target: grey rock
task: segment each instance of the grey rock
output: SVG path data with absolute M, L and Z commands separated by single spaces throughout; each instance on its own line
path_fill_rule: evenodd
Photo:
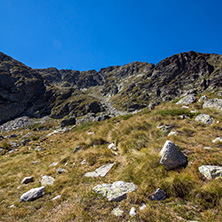
M 165 133 L 169 133 L 170 131 L 173 127 L 174 126 L 164 125 L 160 125 L 158 126 L 157 127 L 157 128 Z
M 213 118 L 209 115 L 205 114 L 199 114 L 195 119 L 195 121 L 205 123 L 203 124 L 210 125 L 214 123 L 214 122 Z
M 189 94 L 191 95 L 188 95 L 179 100 L 176 104 L 181 104 L 188 105 L 194 103 L 197 99 L 194 94 Z
M 108 149 L 113 149 L 111 150 L 117 151 L 118 150 L 114 143 L 110 143 L 108 146 Z
M 11 134 L 5 137 L 6 138 L 15 138 L 19 136 L 15 134 Z
M 0 153 L 4 151 L 4 149 L 2 148 L 0 148 Z
M 208 96 L 204 95 L 200 97 L 198 101 L 198 103 L 201 102 L 205 101 L 207 98 L 207 97 Z
M 114 163 L 110 164 L 104 165 L 96 169 L 96 170 L 92 172 L 88 172 L 83 176 L 88 177 L 100 177 L 98 176 L 102 177 L 106 176 L 106 175 L 111 169 L 114 165 L 116 163 Z
M 115 208 L 114 208 L 111 213 L 112 214 L 116 216 L 121 217 L 123 215 L 124 211 L 119 208 L 119 207 Z
M 144 210 L 146 208 L 146 204 L 143 202 L 142 202 L 139 208 L 140 210 Z
M 43 196 L 44 194 L 45 187 L 43 185 L 42 187 L 34 188 L 23 194 L 20 198 L 20 202 L 25 202 L 34 200 Z
M 222 167 L 220 166 L 207 165 L 203 165 L 199 167 L 199 172 L 203 175 L 208 179 L 211 179 L 222 178 Z
M 187 157 L 182 153 L 177 145 L 172 142 L 168 140 L 167 140 L 164 145 L 161 151 L 160 152 L 161 157 L 160 164 L 163 164 L 166 170 L 170 170 L 175 169 L 179 167 L 185 166 L 187 163 Z
M 222 111 L 222 99 L 213 98 L 215 99 L 210 99 L 205 101 L 203 105 L 203 108 L 207 108 L 214 109 L 221 111 Z
M 26 127 L 34 123 L 34 122 L 31 118 L 24 116 L 25 117 L 21 117 L 14 120 L 12 120 L 0 126 L 0 130 L 4 132 L 15 130 L 25 127 Z
M 64 172 L 67 172 L 67 170 L 60 168 L 59 168 L 55 171 L 59 174 L 60 174 Z
M 53 177 L 45 175 L 41 176 L 42 179 L 41 180 L 41 185 L 44 186 L 49 185 L 53 185 L 53 184 L 55 180 Z
M 61 121 L 61 127 L 70 126 L 71 125 L 75 125 L 76 123 L 76 118 L 74 117 L 70 117 L 67 119 L 65 119 Z
M 9 151 L 8 154 L 10 154 L 16 151 L 18 151 L 18 149 L 13 149 Z
M 152 194 L 151 195 L 149 198 L 150 200 L 155 201 L 161 201 L 165 199 L 166 197 L 166 192 L 163 190 L 159 188 Z
M 52 167 L 57 166 L 59 164 L 57 162 L 54 162 L 48 166 Z
M 15 142 L 9 142 L 8 145 L 9 143 L 10 147 L 16 148 L 19 147 L 19 144 Z
M 127 182 L 121 181 L 117 181 L 112 184 L 105 184 L 98 185 L 93 188 L 93 191 L 99 194 L 101 194 L 109 200 L 107 201 L 120 201 L 126 198 L 127 194 L 128 193 L 137 190 L 137 186 L 135 184 Z
M 46 150 L 42 147 L 38 148 L 38 151 L 42 151 Z
M 30 176 L 31 177 L 25 177 L 22 181 L 21 183 L 23 184 L 27 184 L 33 182 L 34 181 L 34 177 Z

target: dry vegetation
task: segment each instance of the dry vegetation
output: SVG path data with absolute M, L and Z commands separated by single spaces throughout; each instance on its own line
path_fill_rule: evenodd
M 78 126 L 68 132 L 56 134 L 49 137 L 45 136 L 60 124 L 56 121 L 48 122 L 48 130 L 37 130 L 45 127 L 36 126 L 12 132 L 21 136 L 29 132 L 34 132 L 30 137 L 32 142 L 20 147 L 18 151 L 0 156 L 0 221 L 130 221 L 187 221 L 191 220 L 208 221 L 222 221 L 222 183 L 221 179 L 206 181 L 198 171 L 198 167 L 204 164 L 222 165 L 222 144 L 213 144 L 212 140 L 221 135 L 222 129 L 221 125 L 222 117 L 219 112 L 210 110 L 202 110 L 200 104 L 193 104 L 189 109 L 181 109 L 179 105 L 172 103 L 167 103 L 159 106 L 153 111 L 145 110 L 134 115 L 128 115 L 114 118 L 101 122 L 86 123 Z M 103 183 L 115 182 L 117 180 L 122 180 L 138 184 L 138 190 L 129 194 L 127 198 L 119 203 L 109 202 L 101 196 L 92 192 L 92 188 L 96 185 Z M 188 164 L 186 168 L 170 171 L 166 171 L 159 163 L 159 152 L 167 139 L 176 143 L 188 157 Z M 49 175 L 55 178 L 55 183 L 51 186 L 46 187 L 45 195 L 41 198 L 31 202 L 20 203 L 19 199 L 22 194 L 32 188 L 40 186 L 39 180 L 42 174 Z M 190 110 L 198 109 L 199 113 L 210 114 L 216 121 L 212 126 L 206 126 L 194 121 L 194 115 L 189 115 L 190 119 L 180 119 L 179 114 L 188 115 Z M 105 178 L 83 178 L 84 173 L 94 170 L 104 164 L 114 162 L 118 163 L 111 170 Z M 159 187 L 167 192 L 167 199 L 160 202 L 153 202 L 148 199 L 149 195 Z M 156 128 L 161 124 L 172 125 L 174 130 L 179 134 L 169 137 L 165 133 Z M 113 208 L 118 206 L 124 210 L 124 217 L 118 218 L 110 213 Z M 21 187 L 21 180 L 27 176 L 34 176 L 34 182 Z M 114 142 L 118 148 L 117 157 L 111 150 L 107 149 L 108 142 Z M 137 209 L 137 214 L 133 219 L 128 215 L 132 205 Z M 20 138 L 12 138 L 1 141 L 0 146 L 6 147 L 10 141 L 15 141 Z M 68 171 L 61 174 L 56 174 L 56 169 L 60 167 Z M 140 212 L 139 206 L 143 201 L 148 206 Z M 84 149 L 73 154 L 74 148 L 79 145 Z M 58 195 L 62 195 L 60 199 L 53 201 L 52 198 Z M 35 150 L 38 145 L 46 150 L 40 151 Z M 58 161 L 58 165 L 54 167 L 49 165 Z M 213 147 L 208 151 L 203 147 Z M 85 158 L 86 164 L 80 164 Z M 88 136 L 88 132 L 94 133 Z

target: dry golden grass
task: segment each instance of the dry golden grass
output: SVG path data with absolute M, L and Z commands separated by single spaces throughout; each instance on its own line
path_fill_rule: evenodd
M 211 127 L 195 122 L 193 116 L 189 119 L 182 119 L 177 116 L 182 112 L 188 113 L 173 103 L 164 103 L 151 112 L 144 111 L 137 114 L 113 118 L 103 122 L 91 123 L 86 123 L 75 128 L 68 132 L 56 134 L 49 137 L 45 136 L 59 125 L 58 121 L 50 122 L 48 131 L 36 130 L 37 126 L 12 132 L 21 136 L 17 138 L 11 138 L 3 141 L 0 145 L 5 148 L 10 141 L 18 141 L 22 135 L 32 132 L 31 141 L 24 146 L 20 146 L 18 151 L 0 156 L 0 221 L 128 221 L 133 219 L 128 215 L 132 205 L 137 209 L 137 215 L 132 221 L 187 221 L 191 220 L 210 221 L 221 221 L 222 193 L 221 179 L 209 181 L 202 177 L 198 171 L 198 167 L 204 164 L 222 165 L 222 150 L 220 144 L 213 144 L 212 140 L 221 135 L 222 127 L 215 122 Z M 101 196 L 91 192 L 94 186 L 103 183 L 111 183 L 117 180 L 122 180 L 133 182 L 138 185 L 138 191 L 129 194 L 127 199 L 117 203 L 109 202 Z M 170 171 L 166 171 L 159 163 L 160 158 L 159 152 L 167 139 L 176 143 L 188 157 L 188 164 L 186 168 Z M 55 178 L 55 183 L 51 186 L 47 186 L 43 197 L 31 202 L 19 203 L 19 199 L 22 194 L 32 188 L 40 186 L 39 180 L 41 175 L 49 175 Z M 100 166 L 112 162 L 117 162 L 105 178 L 87 178 L 83 176 L 86 172 L 94 170 Z M 148 200 L 149 195 L 159 187 L 167 192 L 167 199 L 161 202 L 152 202 Z M 209 114 L 217 121 L 222 121 L 221 113 L 213 110 L 202 110 L 200 106 L 193 104 L 190 109 L 199 108 L 198 112 Z M 178 134 L 170 137 L 156 127 L 161 124 L 171 125 Z M 118 206 L 125 211 L 122 218 L 111 215 L 112 209 Z M 34 182 L 21 187 L 21 180 L 27 176 L 34 176 Z M 107 148 L 109 142 L 114 142 L 118 148 L 118 155 Z M 60 167 L 68 171 L 61 174 L 56 174 L 56 169 Z M 147 208 L 140 212 L 139 207 L 142 202 L 147 203 Z M 74 148 L 79 145 L 84 149 L 73 154 Z M 54 202 L 52 198 L 58 195 L 63 196 Z M 44 151 L 37 151 L 35 147 L 44 147 Z M 54 162 L 58 162 L 57 166 L 49 166 Z M 81 164 L 82 160 L 86 160 L 85 165 Z M 213 149 L 205 150 L 207 146 Z M 173 110 L 172 113 L 165 110 Z M 88 135 L 88 131 L 94 133 Z M 40 161 L 33 164 L 32 161 Z M 11 208 L 12 204 L 16 205 Z

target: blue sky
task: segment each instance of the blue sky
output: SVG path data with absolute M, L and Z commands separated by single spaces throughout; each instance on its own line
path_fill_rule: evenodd
M 222 18 L 221 14 L 222 8 L 222 0 L 176 0 L 75 0 L 0 0 L 0 50 L 18 60 L 33 68 L 39 68 L 56 67 L 60 69 L 66 69 L 85 70 L 94 69 L 98 70 L 101 68 L 113 65 L 123 65 L 135 61 L 139 61 L 148 62 L 156 64 L 161 60 L 174 54 L 192 50 L 207 53 L 215 53 L 222 54 Z

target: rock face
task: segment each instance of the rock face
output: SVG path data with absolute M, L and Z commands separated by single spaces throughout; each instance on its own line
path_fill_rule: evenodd
M 71 125 L 75 125 L 76 123 L 76 118 L 74 117 L 70 117 L 70 118 L 62 120 L 61 123 L 61 127 L 70 126 Z
M 213 98 L 215 99 L 210 99 L 205 101 L 203 105 L 203 108 L 212 108 L 222 111 L 222 99 Z
M 187 163 L 187 157 L 182 153 L 177 145 L 172 142 L 168 140 L 167 140 L 164 145 L 161 151 L 160 152 L 161 157 L 160 164 L 163 164 L 166 170 L 170 170 L 175 169 L 179 167 L 185 166 Z
M 20 198 L 20 202 L 25 202 L 34 200 L 43 196 L 44 194 L 45 187 L 43 186 L 44 187 L 34 188 L 23 194 Z
M 83 176 L 88 177 L 100 177 L 98 176 L 102 177 L 106 176 L 106 175 L 111 169 L 114 165 L 116 163 L 111 163 L 113 164 L 104 165 L 96 169 L 96 170 L 92 172 L 88 172 Z
M 176 104 L 181 104 L 188 105 L 193 103 L 198 99 L 194 96 L 196 95 L 191 94 L 189 95 L 188 95 L 179 100 Z
M 111 184 L 105 184 L 97 185 L 97 186 L 93 188 L 93 191 L 99 194 L 101 194 L 109 200 L 107 201 L 120 201 L 126 198 L 127 194 L 128 193 L 136 190 L 137 188 L 137 186 L 135 184 L 122 181 L 118 181 Z
M 206 114 L 199 114 L 195 119 L 195 121 L 205 123 L 203 124 L 210 125 L 214 123 L 214 122 L 213 118 Z
M 152 194 L 151 195 L 149 198 L 150 200 L 155 201 L 153 200 L 157 201 L 161 201 L 165 199 L 166 197 L 166 192 L 163 190 L 159 188 Z
M 204 165 L 203 165 L 199 167 L 199 172 L 204 175 L 207 179 L 212 179 L 221 178 L 222 176 L 222 167 L 220 166 Z

